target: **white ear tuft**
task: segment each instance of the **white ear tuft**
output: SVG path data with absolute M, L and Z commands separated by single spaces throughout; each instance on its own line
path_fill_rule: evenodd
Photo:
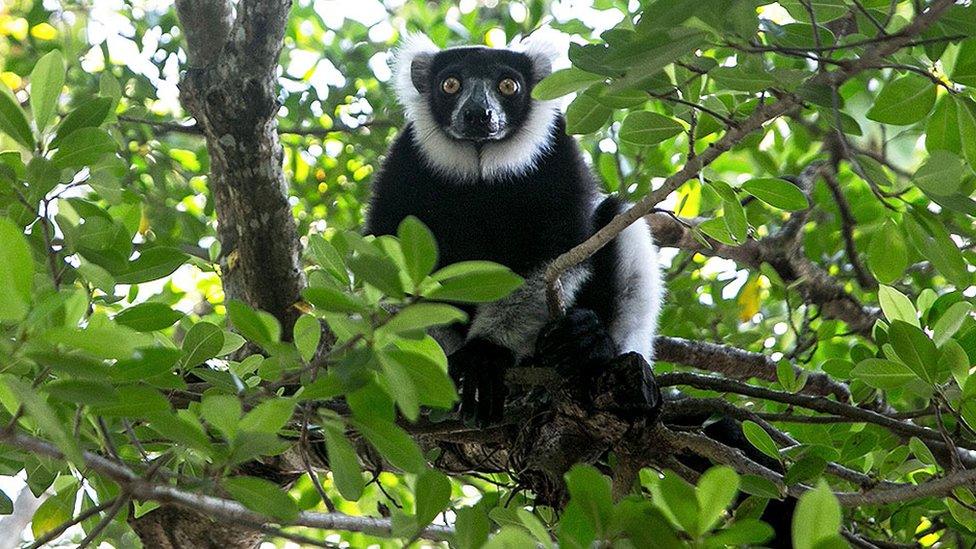
M 540 80 L 552 72 L 553 64 L 563 55 L 565 48 L 555 39 L 557 31 L 545 32 L 549 29 L 542 28 L 527 36 L 513 40 L 508 49 L 526 54 L 533 60 L 534 73 L 535 79 Z
M 404 35 L 399 46 L 394 50 L 392 63 L 393 81 L 396 94 L 401 105 L 409 109 L 411 105 L 422 99 L 421 95 L 414 85 L 411 72 L 413 61 L 423 55 L 434 54 L 440 50 L 427 35 L 419 32 L 412 32 Z

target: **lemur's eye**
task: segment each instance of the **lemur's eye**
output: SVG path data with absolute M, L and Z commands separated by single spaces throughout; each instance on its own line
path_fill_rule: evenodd
M 519 91 L 519 86 L 518 82 L 510 78 L 505 78 L 500 81 L 498 85 L 498 89 L 502 94 L 507 96 L 511 96 L 515 94 Z
M 448 94 L 455 94 L 460 90 L 461 86 L 461 81 L 454 77 L 448 77 L 443 81 L 441 86 L 443 91 Z

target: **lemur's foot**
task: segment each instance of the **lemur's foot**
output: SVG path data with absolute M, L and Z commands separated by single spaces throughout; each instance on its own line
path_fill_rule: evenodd
M 567 376 L 587 375 L 614 358 L 617 352 L 616 346 L 605 327 L 595 312 L 589 309 L 573 307 L 567 310 L 564 315 L 545 326 L 538 336 L 535 355 L 541 365 L 555 368 L 561 374 Z
M 473 420 L 481 427 L 503 420 L 507 388 L 505 384 L 505 371 L 514 364 L 514 356 L 511 350 L 483 339 L 473 339 L 449 356 L 449 372 L 458 387 L 461 400 L 459 410 L 463 420 Z

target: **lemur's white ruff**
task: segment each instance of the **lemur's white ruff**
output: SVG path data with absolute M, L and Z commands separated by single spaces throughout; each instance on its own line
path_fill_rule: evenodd
M 500 179 L 510 175 L 519 175 L 531 169 L 550 145 L 554 124 L 559 112 L 558 101 L 534 101 L 526 119 L 514 133 L 501 141 L 484 143 L 480 150 L 472 143 L 458 140 L 448 136 L 437 123 L 429 107 L 428 100 L 415 87 L 411 78 L 411 64 L 417 55 L 439 52 L 438 48 L 426 35 L 414 33 L 406 36 L 396 52 L 394 62 L 394 86 L 399 101 L 404 108 L 407 120 L 413 123 L 415 141 L 429 166 L 447 175 L 469 181 L 485 180 Z M 552 45 L 544 41 L 532 38 L 511 44 L 509 49 L 521 52 L 540 61 L 539 66 L 549 66 L 557 53 Z

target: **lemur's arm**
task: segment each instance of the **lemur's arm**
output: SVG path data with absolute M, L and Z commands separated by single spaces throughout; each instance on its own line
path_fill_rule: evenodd
M 479 307 L 472 321 L 467 340 L 484 339 L 511 350 L 516 360 L 530 356 L 533 352 L 538 334 L 550 319 L 546 297 L 546 288 L 543 269 L 526 278 L 522 286 L 507 297 L 495 302 Z M 577 291 L 590 275 L 589 267 L 580 266 L 563 275 L 562 282 L 564 297 L 568 303 L 572 304 Z

